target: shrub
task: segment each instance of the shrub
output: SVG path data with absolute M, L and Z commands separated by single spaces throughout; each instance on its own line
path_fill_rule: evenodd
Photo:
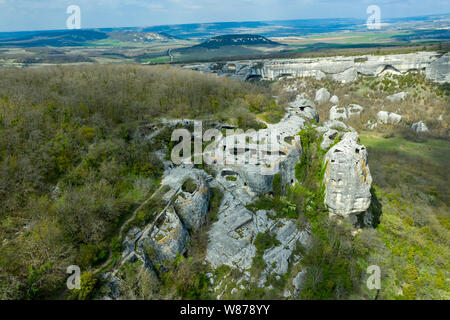
M 197 190 L 197 185 L 195 181 L 191 178 L 189 178 L 183 183 L 182 188 L 182 189 L 184 192 L 193 193 Z

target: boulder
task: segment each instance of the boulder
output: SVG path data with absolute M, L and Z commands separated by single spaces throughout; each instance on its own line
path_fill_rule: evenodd
M 425 133 L 429 131 L 428 127 L 426 125 L 423 121 L 419 121 L 419 122 L 412 124 L 412 125 L 411 129 L 417 133 Z
M 392 102 L 398 102 L 404 100 L 408 97 L 408 93 L 406 92 L 402 92 L 398 93 L 388 96 L 387 99 Z
M 330 110 L 330 117 L 329 115 L 330 120 L 345 120 L 349 117 L 347 115 L 347 111 L 345 108 L 336 106 L 333 106 Z
M 356 104 L 350 104 L 347 108 L 347 114 L 348 118 L 355 116 L 360 116 L 361 112 L 365 109 L 361 106 Z
M 303 95 L 298 95 L 295 101 L 291 103 L 290 102 L 290 107 L 289 109 L 290 113 L 299 115 L 300 116 L 307 119 L 311 119 L 317 121 L 315 122 L 319 122 L 319 116 L 316 107 L 315 103 L 307 98 Z
M 352 128 L 348 126 L 344 123 L 340 121 L 336 120 L 332 120 L 325 122 L 324 127 L 325 128 L 330 129 L 334 129 L 340 131 L 345 131 L 352 130 Z
M 389 116 L 389 122 L 392 124 L 397 124 L 401 122 L 403 118 L 402 116 L 395 113 L 390 113 Z
M 402 116 L 395 113 L 393 113 L 385 111 L 381 111 L 377 113 L 377 121 L 378 123 L 387 124 L 397 124 L 401 122 L 403 117 Z
M 330 102 L 334 105 L 339 105 L 339 98 L 335 95 L 334 95 L 330 98 Z
M 330 110 L 330 120 L 346 120 L 350 118 L 350 117 L 359 116 L 364 109 L 362 106 L 355 104 L 351 104 L 345 108 L 343 107 L 333 106 Z
M 327 165 L 324 177 L 325 191 L 325 203 L 328 207 L 331 215 L 337 215 L 343 217 L 364 212 L 369 208 L 371 201 L 371 195 L 370 191 L 372 179 L 368 165 L 367 151 L 365 147 L 359 144 L 359 138 L 357 132 L 350 132 L 345 134 L 342 140 L 328 151 L 325 157 L 325 161 Z
M 323 88 L 320 89 L 316 91 L 315 101 L 319 104 L 323 104 L 329 101 L 331 95 L 327 89 Z

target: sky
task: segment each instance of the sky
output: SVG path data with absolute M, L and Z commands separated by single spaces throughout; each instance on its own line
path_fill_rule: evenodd
M 365 10 L 371 5 L 378 5 L 381 10 L 381 18 L 390 18 L 450 13 L 450 0 L 445 0 L 0 0 L 0 32 L 15 31 L 66 29 L 66 21 L 69 16 L 66 12 L 67 6 L 76 5 L 81 8 L 81 27 L 85 28 L 146 26 L 176 24 L 239 21 L 276 20 L 326 18 L 356 18 L 365 19 L 369 16 Z

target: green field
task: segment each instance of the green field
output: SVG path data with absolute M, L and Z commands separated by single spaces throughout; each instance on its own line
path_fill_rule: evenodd
M 385 152 L 397 152 L 409 155 L 410 156 L 422 159 L 424 161 L 429 161 L 434 164 L 440 166 L 445 166 L 449 167 L 450 151 L 450 142 L 446 140 L 429 139 L 423 142 L 416 142 L 407 140 L 402 137 L 398 137 L 384 138 L 378 134 L 370 133 L 361 134 L 361 143 L 373 149 L 378 152 L 380 151 Z
M 387 138 L 371 133 L 363 133 L 360 141 L 368 147 L 370 168 L 374 181 L 374 193 L 380 204 L 382 213 L 378 227 L 374 230 L 368 263 L 379 265 L 382 271 L 382 288 L 380 294 L 380 299 L 449 299 L 450 241 L 450 231 L 449 193 L 448 181 L 450 177 L 449 172 L 450 141 L 431 139 L 421 142 L 410 141 L 401 137 Z M 363 237 L 370 237 L 370 231 L 364 231 Z

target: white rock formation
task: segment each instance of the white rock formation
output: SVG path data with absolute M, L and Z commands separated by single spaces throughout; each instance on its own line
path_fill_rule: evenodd
M 366 148 L 359 144 L 359 138 L 357 132 L 351 132 L 345 134 L 342 140 L 328 151 L 325 157 L 327 168 L 325 172 L 324 181 L 326 187 L 325 194 L 325 203 L 327 204 L 330 214 L 345 217 L 364 212 L 369 208 L 371 201 L 371 195 L 370 191 L 372 179 L 368 165 L 367 152 Z
M 276 59 L 231 61 L 227 63 L 221 68 L 217 69 L 217 63 L 202 63 L 187 65 L 182 68 L 197 70 L 203 72 L 213 72 L 221 76 L 243 79 L 259 79 L 274 80 L 283 77 L 312 77 L 319 80 L 324 79 L 331 79 L 345 83 L 356 81 L 358 78 L 358 74 L 369 76 L 377 76 L 385 74 L 387 72 L 399 74 L 404 74 L 410 71 L 425 71 L 428 78 L 435 81 L 442 82 L 449 82 L 450 78 L 449 61 L 449 54 L 442 56 L 435 52 L 418 52 L 414 53 L 389 55 L 381 56 L 367 55 L 355 57 L 345 57 L 339 56 L 335 57 L 315 58 L 283 59 Z
M 166 212 L 159 225 L 148 229 L 143 232 L 142 236 L 137 243 L 138 247 L 138 253 L 145 256 L 151 247 L 154 252 L 154 256 L 148 258 L 154 263 L 163 263 L 166 261 L 172 261 L 176 258 L 177 254 L 184 254 L 186 250 L 186 245 L 189 238 L 189 233 L 182 223 L 180 219 L 173 208 L 174 207 L 169 207 Z
M 387 124 L 397 124 L 401 122 L 403 118 L 402 116 L 395 113 L 393 113 L 385 111 L 381 111 L 377 113 L 377 121 L 378 123 Z
M 346 120 L 350 118 L 350 117 L 359 116 L 364 109 L 363 107 L 356 104 L 350 104 L 347 108 L 342 107 L 334 106 L 330 109 L 330 117 L 329 115 L 330 120 Z
M 191 174 L 190 176 L 197 185 L 197 189 L 192 193 L 180 190 L 180 195 L 174 200 L 174 206 L 178 215 L 188 230 L 198 230 L 204 224 L 208 210 L 209 198 L 209 189 L 205 180 L 202 175 Z
M 328 150 L 333 143 L 334 143 L 336 138 L 338 137 L 339 133 L 337 130 L 331 129 L 327 129 L 323 135 L 323 140 L 321 144 L 321 149 L 326 150 Z
M 361 106 L 356 104 L 350 104 L 347 108 L 347 115 L 349 118 L 355 116 L 360 116 L 361 112 L 365 109 Z
M 329 118 L 331 120 L 346 120 L 348 119 L 347 112 L 346 108 L 342 107 L 334 106 L 330 109 L 330 113 Z
M 438 59 L 430 63 L 426 68 L 426 76 L 427 78 L 440 83 L 449 82 L 450 82 L 450 53 L 447 53 Z
M 423 121 L 419 121 L 419 122 L 412 124 L 412 130 L 416 132 L 417 133 L 424 133 L 429 132 L 429 130 L 425 123 Z
M 316 106 L 313 101 L 309 100 L 305 95 L 298 95 L 295 101 L 290 103 L 290 106 L 288 111 L 289 113 L 298 115 L 307 119 L 313 119 L 317 122 L 319 122 L 319 116 L 317 111 Z
M 334 105 L 339 105 L 339 100 L 338 96 L 334 95 L 330 98 L 330 102 Z
M 398 93 L 391 95 L 385 98 L 392 102 L 398 102 L 404 100 L 408 97 L 408 93 L 406 92 L 402 92 Z
M 323 88 L 320 89 L 316 91 L 315 101 L 319 104 L 323 104 L 329 101 L 331 95 L 327 89 Z

